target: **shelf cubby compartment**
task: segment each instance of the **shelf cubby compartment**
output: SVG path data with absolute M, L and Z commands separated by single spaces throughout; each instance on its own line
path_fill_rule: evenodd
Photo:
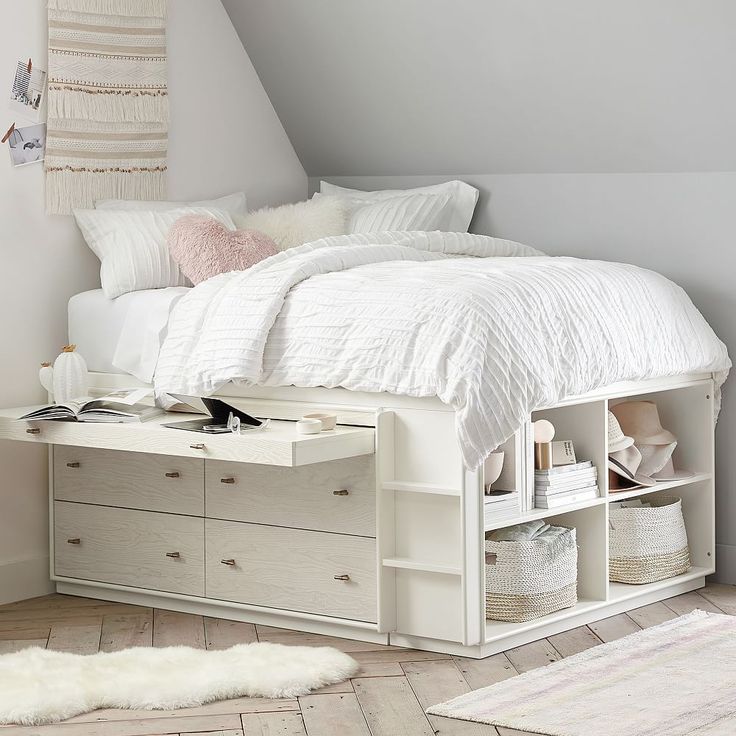
M 606 505 L 605 499 L 598 499 L 596 503 L 582 508 L 543 514 L 535 514 L 536 518 L 542 518 L 550 524 L 575 528 L 578 548 L 578 602 L 576 606 L 519 624 L 486 619 L 486 643 L 490 643 L 513 632 L 528 631 L 546 626 L 550 623 L 566 619 L 604 605 L 607 598 L 607 540 Z
M 703 479 L 691 479 L 689 483 L 682 482 L 677 486 L 668 483 L 667 487 L 649 489 L 648 497 L 660 495 L 671 497 L 678 497 L 682 499 L 682 510 L 687 534 L 690 553 L 691 569 L 683 574 L 652 583 L 639 585 L 613 582 L 609 582 L 609 599 L 614 600 L 637 597 L 664 588 L 677 582 L 685 582 L 712 574 L 715 570 L 714 496 L 712 485 L 713 479 L 709 476 Z

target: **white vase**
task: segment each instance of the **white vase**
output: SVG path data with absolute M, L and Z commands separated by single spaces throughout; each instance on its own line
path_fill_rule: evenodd
M 39 372 L 39 380 L 43 388 L 46 390 L 50 398 L 53 394 L 53 368 L 49 362 L 45 362 L 41 364 Z
M 54 401 L 58 403 L 89 395 L 89 375 L 86 363 L 83 357 L 75 351 L 75 345 L 68 345 L 63 348 L 62 352 L 54 362 L 53 371 L 53 387 Z

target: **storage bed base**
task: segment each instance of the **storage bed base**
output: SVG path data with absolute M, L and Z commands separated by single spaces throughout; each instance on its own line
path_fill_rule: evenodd
M 598 468 L 602 497 L 552 510 L 534 509 L 513 520 L 484 522 L 483 503 L 484 469 L 466 471 L 455 435 L 454 411 L 435 398 L 415 398 L 320 388 L 305 389 L 226 386 L 219 394 L 261 416 L 293 421 L 309 411 L 329 409 L 337 413 L 344 439 L 318 437 L 298 446 L 284 421 L 271 435 L 206 440 L 205 450 L 190 451 L 186 433 L 165 434 L 159 448 L 146 448 L 146 442 L 159 440 L 154 427 L 143 425 L 144 441 L 131 428 L 101 427 L 102 444 L 89 438 L 95 427 L 43 426 L 29 435 L 15 410 L 0 410 L 0 438 L 50 443 L 50 500 L 52 556 L 51 578 L 62 593 L 202 614 L 378 643 L 386 643 L 479 658 L 701 587 L 715 568 L 713 382 L 711 374 L 690 374 L 663 379 L 624 383 L 566 400 L 556 407 L 534 412 L 529 419 L 550 418 L 560 438 L 573 440 L 578 459 L 591 459 Z M 522 521 L 542 519 L 576 528 L 579 552 L 577 605 L 530 622 L 510 623 L 485 620 L 484 542 L 487 531 Z M 646 585 L 626 585 L 608 582 L 608 503 L 664 491 L 681 497 L 693 568 L 682 576 Z M 606 481 L 608 403 L 632 397 L 656 399 L 664 425 L 679 437 L 674 466 L 694 471 L 693 477 L 613 496 Z M 119 546 L 101 550 L 105 576 L 94 569 L 95 555 L 84 559 L 84 543 L 55 538 L 55 508 L 64 505 L 64 535 L 85 536 L 68 528 L 77 517 L 93 524 L 88 555 L 118 514 L 138 535 L 137 513 L 149 537 L 141 537 L 142 578 L 132 580 L 125 560 L 126 536 L 111 541 Z M 524 492 L 533 474 L 529 422 L 502 446 L 507 456 L 501 483 Z M 243 578 L 249 559 L 248 530 L 256 523 L 265 548 L 294 545 L 297 561 L 290 565 L 288 552 L 266 560 L 261 586 Z M 95 487 L 63 477 L 75 446 L 83 462 L 90 452 L 117 454 L 110 483 L 99 483 L 101 464 L 86 463 Z M 203 525 L 202 555 L 194 534 L 176 560 L 176 551 L 160 516 L 168 514 Z M 162 477 L 169 475 L 178 457 L 197 478 L 181 479 L 186 504 L 179 506 Z M 193 575 L 179 575 L 179 593 L 155 589 L 169 564 L 194 564 Z M 92 374 L 94 391 L 138 385 L 129 375 Z M 209 549 L 206 528 L 230 530 Z M 304 564 L 304 579 L 294 586 L 294 600 L 288 598 L 289 585 Z M 346 506 L 331 514 L 329 503 L 356 503 L 354 516 Z M 65 461 L 54 464 L 54 444 L 67 445 L 57 456 Z M 236 564 L 223 557 L 230 539 Z M 152 455 L 133 470 L 132 458 Z M 310 494 L 326 511 L 314 513 Z M 73 514 L 82 504 L 98 511 Z M 370 476 L 366 475 L 365 459 L 371 458 Z M 243 562 L 240 579 L 234 572 Z M 140 487 L 129 481 L 142 478 Z

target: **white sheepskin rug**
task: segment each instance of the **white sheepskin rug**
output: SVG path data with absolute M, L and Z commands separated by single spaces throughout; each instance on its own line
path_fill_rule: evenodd
M 237 645 L 223 651 L 207 651 L 184 647 L 154 648 L 133 648 L 111 653 L 80 655 L 31 648 L 0 656 L 0 724 L 37 725 L 56 722 L 101 708 L 168 710 L 198 706 L 212 701 L 243 697 L 289 698 L 304 695 L 314 689 L 343 681 L 356 673 L 359 667 L 356 661 L 337 649 L 279 645 L 265 642 Z

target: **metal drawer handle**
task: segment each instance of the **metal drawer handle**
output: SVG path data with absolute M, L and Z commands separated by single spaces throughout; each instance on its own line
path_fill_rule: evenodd
M 26 429 L 26 433 L 34 435 L 40 434 L 41 431 L 40 428 L 35 427 L 31 427 Z
M 81 539 L 79 538 L 71 538 L 67 540 L 68 545 L 69 544 L 76 545 L 80 545 L 81 543 Z
M 78 462 L 68 462 L 70 463 L 66 463 L 66 467 L 71 468 L 78 468 L 80 467 L 80 463 Z
M 167 551 L 166 556 L 170 558 L 178 559 L 181 557 L 180 552 L 176 551 L 178 552 L 168 552 Z
M 235 482 L 235 478 L 233 477 L 225 477 L 220 479 L 220 482 L 224 484 L 234 484 Z
M 194 444 L 190 444 L 190 448 L 196 450 L 204 450 L 206 446 L 202 443 L 196 443 Z
M 347 496 L 349 495 L 349 491 L 345 489 L 340 489 L 342 490 L 335 490 L 333 491 L 333 495 L 338 496 Z
M 170 478 L 178 478 L 180 477 L 180 473 L 176 471 L 172 471 L 174 472 L 167 472 L 165 473 L 165 477 Z
M 229 566 L 235 566 L 236 564 L 235 560 L 233 559 L 222 559 L 220 563 Z
M 349 581 L 351 577 L 347 574 L 339 574 L 341 575 L 336 575 L 335 574 L 334 579 L 338 581 Z

